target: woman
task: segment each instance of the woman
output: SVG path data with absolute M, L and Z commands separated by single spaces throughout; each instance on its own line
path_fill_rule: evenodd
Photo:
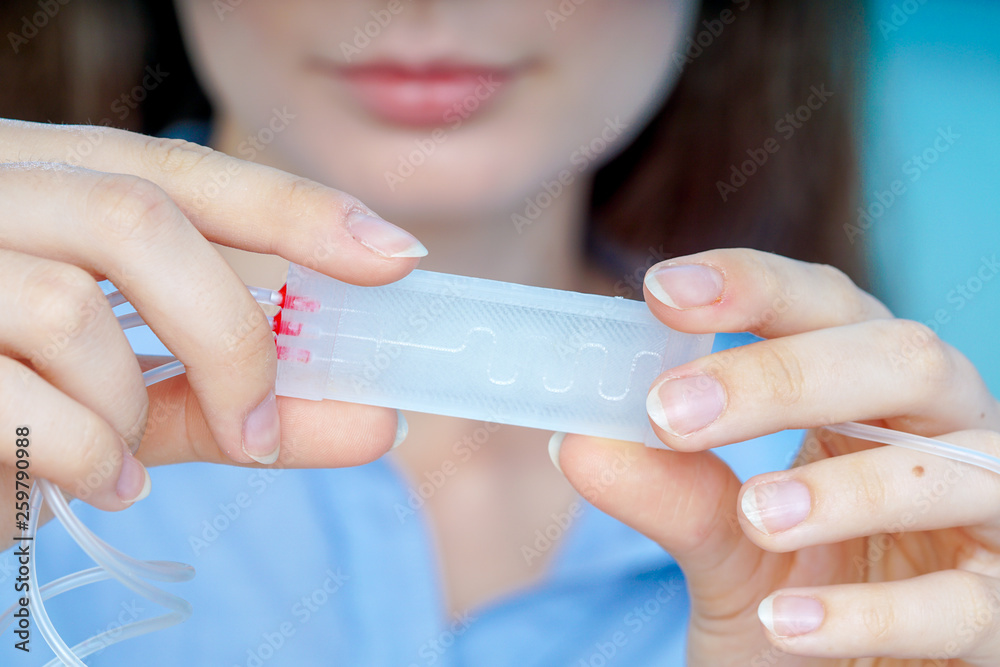
M 10 317 L 3 323 L 4 427 L 32 426 L 32 469 L 103 510 L 124 509 L 151 492 L 145 467 L 191 460 L 258 465 L 258 471 L 173 467 L 157 470 L 151 496 L 109 525 L 117 545 L 157 540 L 154 557 L 193 561 L 202 573 L 193 593 L 197 616 L 184 626 L 109 650 L 97 660 L 219 664 L 609 664 L 788 665 L 867 657 L 997 663 L 996 480 L 983 472 L 814 430 L 806 436 L 797 467 L 741 481 L 710 449 L 758 437 L 756 471 L 779 468 L 795 429 L 866 419 L 992 452 L 1000 451 L 1000 410 L 970 363 L 919 325 L 899 320 L 835 269 L 751 250 L 684 251 L 741 242 L 830 262 L 851 183 L 838 88 L 823 50 L 820 3 L 562 2 L 215 3 L 181 0 L 177 6 L 195 62 L 215 108 L 210 149 L 107 130 L 4 123 L 0 276 Z M 668 372 L 650 389 L 649 415 L 668 452 L 572 435 L 551 439 L 552 468 L 544 459 L 545 433 L 410 414 L 407 442 L 377 464 L 336 472 L 292 472 L 287 468 L 348 466 L 376 460 L 407 433 L 392 410 L 273 397 L 275 360 L 270 329 L 238 279 L 277 286 L 288 260 L 357 284 L 381 284 L 403 277 L 429 249 L 424 268 L 593 292 L 627 292 L 634 266 L 651 266 L 642 289 L 653 314 L 675 329 L 692 332 L 752 332 L 767 340 L 723 351 Z M 93 280 L 110 277 L 189 370 L 187 375 L 145 392 L 132 354 Z M 644 139 L 661 143 L 656 153 L 624 154 L 636 173 L 598 184 L 592 245 L 606 264 L 585 263 L 581 254 L 594 172 L 634 139 L 655 118 Z M 732 103 L 697 104 L 731 86 Z M 713 45 L 735 55 L 713 70 Z M 38 353 L 69 325 L 56 354 Z M 774 39 L 800 50 L 753 50 Z M 577 492 L 620 523 L 611 522 L 579 502 Z M 699 124 L 704 109 L 718 109 L 716 125 Z M 642 219 L 653 201 L 661 227 Z M 826 164 L 806 168 L 803 156 L 822 155 Z

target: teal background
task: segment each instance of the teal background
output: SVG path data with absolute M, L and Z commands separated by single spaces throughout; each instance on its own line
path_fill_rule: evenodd
M 992 276 L 969 301 L 953 291 L 959 283 L 975 289 L 983 259 L 1000 258 L 1000 3 L 995 0 L 933 0 L 905 2 L 873 0 L 868 9 L 872 55 L 866 78 L 868 102 L 864 111 L 865 130 L 862 143 L 865 205 L 877 202 L 877 193 L 888 190 L 893 180 L 901 178 L 908 188 L 864 234 L 874 271 L 874 291 L 900 316 L 933 324 L 940 336 L 973 360 L 996 396 L 1000 396 L 1000 355 L 996 352 L 1000 322 L 1000 275 Z M 950 128 L 960 137 L 914 182 L 902 171 L 906 162 L 932 145 L 939 130 Z M 905 7 L 916 12 L 899 14 Z

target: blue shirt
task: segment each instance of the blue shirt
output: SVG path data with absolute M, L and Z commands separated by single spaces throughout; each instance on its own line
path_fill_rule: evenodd
M 227 667 L 270 667 L 279 665 L 448 666 L 522 665 L 592 667 L 610 663 L 634 665 L 682 665 L 689 608 L 682 575 L 674 560 L 653 542 L 580 500 L 578 517 L 568 513 L 538 536 L 533 548 L 546 550 L 549 537 L 561 537 L 545 577 L 533 586 L 449 619 L 433 544 L 422 510 L 410 511 L 408 483 L 387 459 L 359 467 L 333 470 L 255 470 L 207 464 L 185 464 L 152 469 L 152 495 L 122 513 L 105 513 L 77 501 L 72 504 L 85 524 L 116 547 L 137 558 L 189 562 L 199 573 L 193 581 L 166 587 L 194 604 L 194 615 L 184 624 L 107 647 L 86 661 L 90 665 L 209 665 Z M 55 625 L 69 645 L 98 632 L 163 611 L 114 582 L 102 582 L 53 599 L 47 604 Z M 800 440 L 799 432 L 785 432 L 726 448 L 721 452 L 742 477 L 788 466 Z M 40 529 L 33 564 L 43 582 L 93 565 L 55 521 Z M 30 658 L 12 648 L 13 638 L 8 629 L 0 647 L 3 664 L 41 664 L 52 656 L 35 629 Z M 0 556 L 0 588 L 11 601 L 16 568 L 9 550 Z M 751 336 L 719 335 L 715 349 L 751 341 Z

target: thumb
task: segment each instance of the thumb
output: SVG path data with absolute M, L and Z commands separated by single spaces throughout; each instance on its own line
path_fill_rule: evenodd
M 745 616 L 749 627 L 758 628 L 756 609 L 761 599 L 770 592 L 767 581 L 772 577 L 760 577 L 761 551 L 744 536 L 736 515 L 740 482 L 726 464 L 709 451 L 686 453 L 647 448 L 640 444 L 573 435 L 561 438 L 556 434 L 550 447 L 550 453 L 569 481 L 591 504 L 657 542 L 676 559 L 685 574 L 691 598 L 693 622 Z

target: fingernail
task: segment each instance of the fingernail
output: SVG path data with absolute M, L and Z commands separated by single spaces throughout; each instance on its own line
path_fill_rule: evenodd
M 151 489 L 151 480 L 146 469 L 132 454 L 129 447 L 123 442 L 123 461 L 116 487 L 116 493 L 123 502 L 134 503 L 144 499 L 149 493 Z
M 379 217 L 359 211 L 354 211 L 348 216 L 347 223 L 349 231 L 357 241 L 380 256 L 392 258 L 419 258 L 427 255 L 427 249 L 411 234 Z
M 741 502 L 742 511 L 749 521 L 760 531 L 768 535 L 790 529 L 804 521 L 811 511 L 811 497 L 809 489 L 805 484 L 792 480 L 778 482 L 758 484 L 745 492 Z
M 566 434 L 562 432 L 555 432 L 551 437 L 548 444 L 548 452 L 551 459 L 556 468 L 562 473 L 562 471 L 559 459 L 561 447 Z
M 668 379 L 653 387 L 647 397 L 646 407 L 649 415 L 656 425 L 673 435 L 683 437 L 702 429 L 718 419 L 725 407 L 725 394 L 720 383 L 711 377 L 704 374 L 691 377 Z
M 677 309 L 684 309 L 710 305 L 718 301 L 722 294 L 724 281 L 720 272 L 708 266 L 696 264 L 689 265 L 670 265 L 648 271 L 643 281 L 650 293 L 665 305 Z
M 823 605 L 817 600 L 809 597 L 782 595 L 772 595 L 762 601 L 758 608 L 758 615 L 761 622 L 772 634 L 778 637 L 791 637 L 803 635 L 814 631 L 819 628 L 824 619 L 825 613 Z
M 391 449 L 395 449 L 403 443 L 408 434 L 408 422 L 400 411 L 397 410 L 397 426 L 396 435 Z
M 273 389 L 268 395 L 247 417 L 244 422 L 242 448 L 245 454 L 257 462 L 263 464 L 272 464 L 278 459 L 280 447 L 280 439 L 279 418 Z

